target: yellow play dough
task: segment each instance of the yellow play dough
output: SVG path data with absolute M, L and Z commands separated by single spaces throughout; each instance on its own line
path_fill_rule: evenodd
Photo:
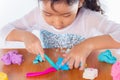
M 8 80 L 7 74 L 3 72 L 0 72 L 0 80 Z

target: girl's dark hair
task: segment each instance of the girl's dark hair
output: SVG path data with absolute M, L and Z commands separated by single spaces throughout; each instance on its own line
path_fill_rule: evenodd
M 103 14 L 103 10 L 101 9 L 99 0 L 84 0 L 83 7 L 84 7 L 91 10 L 95 11 L 100 12 Z M 75 3 L 79 1 L 80 0 L 48 0 L 51 1 L 51 6 L 53 10 L 55 10 L 54 7 L 54 3 L 60 2 L 64 1 L 65 2 L 69 5 L 73 5 Z M 44 1 L 42 0 L 37 0 L 40 1 Z
M 101 12 L 103 14 L 104 13 L 101 7 L 100 8 L 100 4 L 99 0 L 85 0 L 84 2 L 84 6 L 83 7 L 90 9 L 94 11 Z

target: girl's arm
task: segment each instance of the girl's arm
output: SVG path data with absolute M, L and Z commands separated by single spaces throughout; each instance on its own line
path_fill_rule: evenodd
M 106 49 L 115 48 L 120 48 L 120 43 L 119 43 L 111 38 L 111 36 L 107 35 L 100 35 L 102 36 L 98 36 L 90 38 L 89 38 L 78 44 L 74 46 L 71 50 L 69 54 L 64 54 L 64 58 L 65 57 L 62 64 L 63 65 L 67 62 L 69 62 L 69 64 L 68 64 L 70 69 L 72 69 L 74 66 L 74 68 L 78 68 L 80 65 L 80 70 L 83 70 L 85 66 L 87 57 L 91 54 L 89 53 L 91 53 L 96 50 Z
M 1 38 L 0 40 L 3 41 L 7 41 L 5 40 L 12 41 L 23 41 L 25 45 L 28 52 L 37 54 L 40 53 L 43 60 L 44 58 L 44 52 L 39 39 L 34 35 L 31 33 L 33 29 L 37 29 L 36 28 L 34 25 L 40 24 L 38 23 L 39 21 L 38 17 L 39 18 L 38 14 L 39 15 L 40 15 L 38 10 L 40 9 L 36 8 L 35 9 L 30 12 L 30 13 L 26 15 L 22 18 L 13 22 L 14 23 L 11 23 L 2 28 L 0 32 L 0 38 Z M 37 27 L 39 27 L 38 25 Z
M 22 30 L 14 29 L 14 30 L 10 32 L 6 39 L 6 40 L 13 41 L 20 41 L 24 42 L 25 45 L 28 52 L 37 54 L 40 53 L 43 60 L 45 60 L 44 57 L 44 52 L 39 39 L 33 34 L 30 32 Z
M 32 33 L 27 31 L 23 30 L 15 29 L 11 31 L 8 35 L 6 39 L 8 41 L 20 41 L 24 42 L 25 37 L 29 34 L 30 34 Z M 32 34 L 32 35 L 33 35 L 34 34 Z
M 120 36 L 119 38 L 120 32 L 120 24 L 117 24 L 108 20 L 99 14 L 95 12 L 91 12 L 89 15 L 85 15 L 85 23 L 86 27 L 85 25 L 86 31 L 84 32 L 88 32 L 86 34 L 86 40 L 85 40 L 72 48 L 69 54 L 64 54 L 65 58 L 63 62 L 64 65 L 67 61 L 68 62 L 70 63 L 68 64 L 70 69 L 74 68 L 73 67 L 73 65 L 76 69 L 77 68 L 81 65 L 80 70 L 84 69 L 86 62 L 87 57 L 91 54 L 90 53 L 96 50 L 105 49 L 116 48 L 120 48 Z M 96 32 L 90 32 L 93 30 L 91 29 L 95 29 L 93 31 L 95 30 Z M 97 34 L 96 33 L 97 31 L 101 34 L 99 36 L 98 32 Z M 94 34 L 91 34 L 89 33 L 93 33 Z M 98 35 L 96 36 L 94 35 L 96 35 Z M 102 34 L 104 35 L 101 35 Z
M 92 50 L 96 50 L 105 49 L 118 48 L 120 48 L 120 43 L 114 40 L 111 36 L 107 35 L 100 35 L 102 36 L 98 36 L 90 38 L 85 40 L 85 44 L 86 43 L 91 46 Z

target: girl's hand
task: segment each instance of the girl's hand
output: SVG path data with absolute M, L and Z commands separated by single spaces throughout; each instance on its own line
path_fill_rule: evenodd
M 85 66 L 86 62 L 86 59 L 88 56 L 92 51 L 93 50 L 91 45 L 90 45 L 84 41 L 79 44 L 75 46 L 71 49 L 70 53 L 66 54 L 64 54 L 65 57 L 62 64 L 63 65 L 67 62 L 69 66 L 70 69 L 74 68 L 72 67 L 76 68 L 80 67 L 80 70 L 83 70 Z
M 24 35 L 23 40 L 24 42 L 27 50 L 28 52 L 37 54 L 41 53 L 40 54 L 43 60 L 45 60 L 44 57 L 44 51 L 41 45 L 41 42 L 40 41 L 36 36 L 29 32 L 28 32 Z

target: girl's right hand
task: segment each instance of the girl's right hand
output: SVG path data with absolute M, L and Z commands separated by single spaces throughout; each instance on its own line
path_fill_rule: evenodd
M 26 32 L 26 33 L 23 38 L 24 43 L 28 52 L 37 54 L 41 53 L 40 54 L 43 60 L 45 60 L 44 57 L 44 51 L 41 45 L 41 43 L 39 39 L 33 34 L 29 32 Z

